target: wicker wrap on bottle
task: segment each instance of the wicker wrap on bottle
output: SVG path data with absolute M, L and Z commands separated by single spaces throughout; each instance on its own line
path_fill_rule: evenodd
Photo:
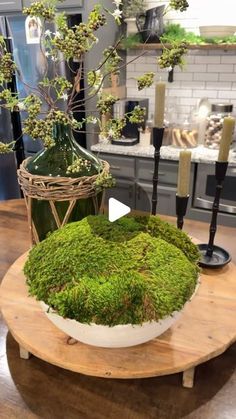
M 108 162 L 102 160 L 103 168 L 101 173 L 90 176 L 84 176 L 76 178 L 66 177 L 54 177 L 30 174 L 26 169 L 28 159 L 25 159 L 18 170 L 18 181 L 22 190 L 25 199 L 27 210 L 29 227 L 30 229 L 32 243 L 38 243 L 39 241 L 37 230 L 32 219 L 32 199 L 48 201 L 50 205 L 52 213 L 58 228 L 63 227 L 68 221 L 77 201 L 81 199 L 92 198 L 96 209 L 99 210 L 97 198 L 96 181 L 98 177 L 109 173 L 110 166 Z M 55 204 L 57 201 L 68 201 L 69 203 L 64 219 L 60 220 Z

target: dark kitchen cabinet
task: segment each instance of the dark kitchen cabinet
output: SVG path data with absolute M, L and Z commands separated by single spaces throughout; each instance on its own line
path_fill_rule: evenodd
M 0 3 L 0 13 L 15 12 L 21 11 L 22 7 L 22 0 L 1 0 Z
M 110 162 L 111 171 L 117 182 L 117 187 L 107 190 L 106 195 L 106 204 L 111 196 L 134 209 L 140 211 L 151 212 L 152 202 L 152 187 L 153 167 L 154 163 L 153 158 L 106 153 L 100 153 L 99 157 Z M 199 173 L 203 175 L 208 172 L 214 174 L 214 165 L 203 163 L 191 163 L 190 191 L 190 197 L 186 216 L 187 218 L 206 222 L 210 223 L 212 202 L 206 201 L 207 197 L 202 199 L 198 192 L 199 188 L 204 191 L 207 186 L 205 180 L 195 174 Z M 178 174 L 178 161 L 160 160 L 159 171 L 157 214 L 176 216 L 176 194 Z M 235 212 L 225 213 L 220 211 L 218 215 L 218 222 L 223 225 L 230 226 L 235 226 L 236 220 Z M 236 167 L 228 168 L 228 175 L 235 176 Z M 200 201 L 204 201 L 206 205 L 201 208 L 198 206 Z
M 105 204 L 107 207 L 109 198 L 114 198 L 120 201 L 132 209 L 136 208 L 135 207 L 135 185 L 133 181 L 118 179 L 116 179 L 116 185 L 114 188 L 108 189 L 106 190 L 105 195 Z
M 158 198 L 157 213 L 168 215 L 175 215 L 175 202 L 176 190 L 167 186 L 158 186 Z M 152 183 L 146 183 L 138 182 L 136 186 L 136 202 L 135 209 L 140 211 L 151 212 L 152 204 Z

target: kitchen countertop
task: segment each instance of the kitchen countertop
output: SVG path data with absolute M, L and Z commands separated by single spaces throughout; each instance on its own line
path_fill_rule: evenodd
M 133 146 L 123 146 L 101 143 L 97 143 L 91 147 L 92 152 L 115 154 L 127 156 L 131 156 L 148 158 L 152 158 L 154 154 L 154 148 L 152 145 L 144 147 L 138 144 Z M 191 149 L 192 153 L 192 162 L 199 163 L 206 163 L 210 164 L 215 162 L 218 156 L 218 150 L 213 150 L 202 146 L 198 146 L 198 147 Z M 161 159 L 169 160 L 178 161 L 180 149 L 169 146 L 161 146 Z M 230 151 L 229 160 L 229 166 L 236 166 L 236 150 L 232 150 L 234 151 Z

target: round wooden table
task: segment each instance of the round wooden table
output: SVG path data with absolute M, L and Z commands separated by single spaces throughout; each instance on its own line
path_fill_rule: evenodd
M 32 354 L 50 363 L 75 372 L 100 377 L 127 379 L 159 376 L 183 372 L 183 386 L 188 387 L 193 387 L 194 371 L 196 366 L 224 352 L 236 339 L 236 325 L 235 321 L 236 303 L 236 266 L 231 263 L 223 269 L 216 271 L 204 271 L 201 277 L 201 285 L 192 301 L 187 304 L 180 319 L 166 333 L 150 342 L 130 348 L 110 349 L 94 347 L 77 342 L 68 345 L 68 337 L 51 323 L 44 314 L 38 302 L 33 298 L 28 296 L 27 287 L 22 269 L 28 254 L 23 254 L 10 268 L 3 280 L 0 290 L 0 304 L 2 313 L 10 331 L 20 347 L 20 357 L 27 359 Z

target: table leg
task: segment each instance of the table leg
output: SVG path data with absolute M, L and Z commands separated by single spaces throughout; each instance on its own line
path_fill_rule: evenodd
M 183 387 L 188 388 L 192 388 L 194 385 L 194 380 L 195 368 L 193 367 L 183 372 Z
M 31 354 L 29 352 L 19 345 L 20 358 L 23 359 L 27 360 L 29 359 Z

